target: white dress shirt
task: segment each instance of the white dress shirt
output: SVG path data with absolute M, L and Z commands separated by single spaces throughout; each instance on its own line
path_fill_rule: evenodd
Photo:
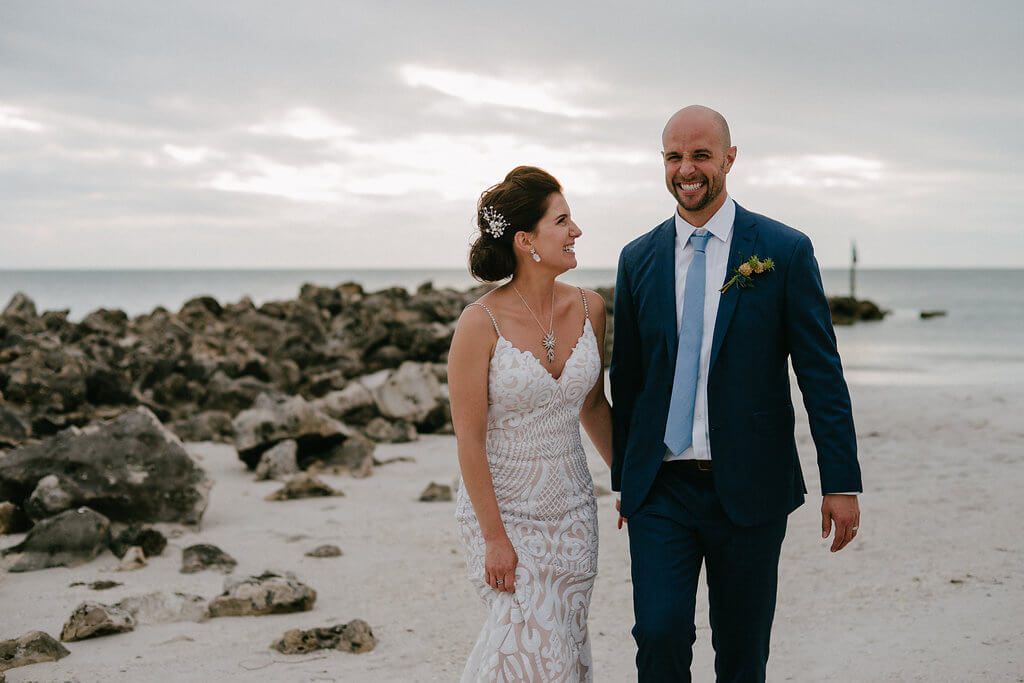
M 704 320 L 699 362 L 692 438 L 692 446 L 675 456 L 666 448 L 665 461 L 684 459 L 711 460 L 708 424 L 708 398 L 707 391 L 711 348 L 721 294 L 719 290 L 724 281 L 727 269 L 736 208 L 734 201 L 727 196 L 724 204 L 702 228 L 712 234 L 705 248 L 705 277 Z M 698 229 L 686 222 L 676 210 L 675 216 L 675 284 L 677 331 L 681 328 L 686 276 L 694 255 L 694 249 L 689 240 L 691 234 Z

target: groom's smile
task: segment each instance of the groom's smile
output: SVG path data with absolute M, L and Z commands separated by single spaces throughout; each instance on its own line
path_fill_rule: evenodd
M 701 193 L 707 184 L 704 180 L 699 182 L 683 183 L 681 182 L 675 184 L 678 189 L 678 194 L 690 195 L 695 196 Z
M 705 182 L 687 183 L 677 183 L 678 187 L 685 193 L 696 192 L 705 186 Z

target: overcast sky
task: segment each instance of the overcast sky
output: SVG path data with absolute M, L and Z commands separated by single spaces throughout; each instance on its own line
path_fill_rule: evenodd
M 1020 0 L 961 2 L 636 2 L 306 2 L 197 2 L 4 0 L 0 5 L 0 267 L 459 267 L 465 263 L 477 196 L 517 164 L 541 165 L 560 179 L 583 235 L 576 250 L 582 267 L 614 267 L 620 246 L 671 215 L 674 204 L 663 183 L 659 136 L 667 116 L 686 104 L 705 103 L 728 117 L 739 153 L 727 185 L 742 206 L 784 221 L 812 236 L 822 266 L 844 265 L 856 238 L 863 266 L 1020 266 L 1024 261 L 1024 132 L 1024 4 Z

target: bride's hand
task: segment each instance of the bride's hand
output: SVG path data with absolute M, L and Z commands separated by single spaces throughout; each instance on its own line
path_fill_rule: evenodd
M 499 591 L 514 592 L 515 570 L 518 563 L 518 556 L 510 540 L 505 536 L 501 540 L 487 543 L 485 558 L 485 581 L 493 588 Z

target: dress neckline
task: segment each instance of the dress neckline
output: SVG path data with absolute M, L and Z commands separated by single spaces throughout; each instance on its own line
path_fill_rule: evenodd
M 577 349 L 580 343 L 584 338 L 589 330 L 592 336 L 594 336 L 593 330 L 589 316 L 585 320 L 582 331 L 572 348 L 561 369 L 557 378 L 549 371 L 544 366 L 531 350 L 527 349 L 522 349 L 514 345 L 498 331 L 497 331 L 499 342 L 504 341 L 507 346 L 521 355 L 530 357 L 544 373 L 550 379 L 557 384 L 560 383 L 561 378 L 565 376 L 566 369 L 574 357 Z

